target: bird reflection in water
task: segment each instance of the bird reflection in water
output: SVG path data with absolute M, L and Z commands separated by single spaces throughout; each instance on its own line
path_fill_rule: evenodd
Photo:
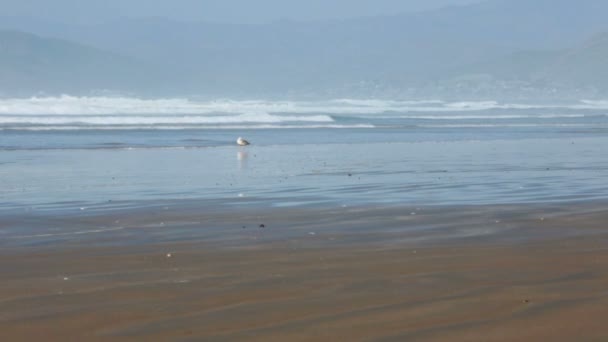
M 241 169 L 242 170 L 247 168 L 248 164 L 249 155 L 248 152 L 242 151 L 238 151 L 237 153 L 237 157 L 239 169 Z

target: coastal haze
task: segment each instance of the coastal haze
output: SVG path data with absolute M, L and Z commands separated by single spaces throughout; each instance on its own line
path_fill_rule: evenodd
M 67 23 L 96 22 L 124 17 L 138 18 L 145 17 L 165 17 L 176 20 L 193 21 L 204 21 L 242 24 L 265 23 L 280 20 L 288 20 L 307 21 L 333 19 L 344 19 L 356 17 L 418 11 L 478 2 L 480 0 L 410 0 L 406 1 L 390 0 L 371 1 L 367 0 L 334 0 L 330 1 L 312 0 L 304 2 L 291 0 L 261 0 L 254 2 L 242 0 L 177 0 L 170 3 L 162 0 L 131 0 L 127 1 L 111 0 L 93 3 L 85 3 L 75 0 L 58 0 L 51 3 L 35 0 L 13 1 L 3 1 L 3 12 L 12 16 L 23 16 Z
M 608 26 L 603 15 L 608 9 L 608 4 L 603 0 L 555 1 L 496 0 L 476 3 L 451 2 L 452 6 L 423 10 L 418 2 L 362 2 L 352 5 L 341 2 L 307 3 L 314 15 L 306 14 L 305 5 L 287 1 L 282 5 L 246 2 L 235 3 L 231 12 L 215 3 L 200 2 L 177 5 L 146 4 L 145 10 L 137 12 L 139 2 L 111 2 L 89 6 L 58 2 L 26 6 L 20 3 L 11 4 L 0 20 L 2 44 L 0 70 L 3 96 L 42 94 L 89 95 L 103 93 L 145 96 L 197 96 L 238 98 L 301 97 L 328 98 L 343 97 L 424 98 L 449 97 L 494 99 L 513 98 L 561 98 L 602 97 L 607 88 L 604 64 L 607 48 L 605 36 Z M 229 19 L 228 13 L 246 13 L 253 21 Z M 190 9 L 190 19 L 178 14 Z M 210 14 L 219 20 L 207 20 Z
M 284 341 L 386 340 L 491 341 L 512 340 L 605 340 L 607 268 L 608 170 L 608 2 L 601 0 L 280 1 L 276 0 L 82 1 L 0 1 L 0 340 L 160 340 Z M 238 147 L 239 136 L 252 144 Z

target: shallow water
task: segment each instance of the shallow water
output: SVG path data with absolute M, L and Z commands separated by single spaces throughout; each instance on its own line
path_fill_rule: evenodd
M 224 205 L 278 207 L 328 205 L 374 205 L 397 204 L 430 205 L 489 204 L 591 200 L 607 198 L 608 157 L 605 152 L 608 140 L 608 103 L 601 101 L 583 101 L 567 104 L 512 104 L 489 101 L 477 102 L 340 100 L 312 102 L 149 100 L 63 97 L 44 99 L 1 100 L 0 106 L 0 210 L 5 213 L 17 210 L 81 210 L 146 206 L 148 201 L 196 200 L 215 201 Z M 234 145 L 238 135 L 246 138 L 254 144 L 244 149 Z
M 512 203 L 603 199 L 608 195 L 608 159 L 605 154 L 608 138 L 597 137 L 572 139 L 536 139 L 440 142 L 323 144 L 179 149 L 4 151 L 0 158 L 0 207 L 6 209 L 28 208 L 41 209 L 81 208 L 107 204 L 111 202 L 187 199 L 223 200 L 236 205 L 251 202 L 267 206 L 290 206 L 330 202 L 337 205 L 392 204 L 412 204 L 416 205 Z

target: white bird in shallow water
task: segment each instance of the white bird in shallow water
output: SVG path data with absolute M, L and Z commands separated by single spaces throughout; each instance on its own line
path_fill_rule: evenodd
M 246 140 L 241 137 L 240 136 L 237 140 L 237 144 L 240 146 L 246 146 L 251 144 Z

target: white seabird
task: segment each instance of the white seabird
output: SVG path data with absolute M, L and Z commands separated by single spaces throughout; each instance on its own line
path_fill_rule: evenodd
M 251 144 L 246 140 L 241 137 L 240 136 L 237 140 L 237 144 L 240 146 L 246 146 Z

